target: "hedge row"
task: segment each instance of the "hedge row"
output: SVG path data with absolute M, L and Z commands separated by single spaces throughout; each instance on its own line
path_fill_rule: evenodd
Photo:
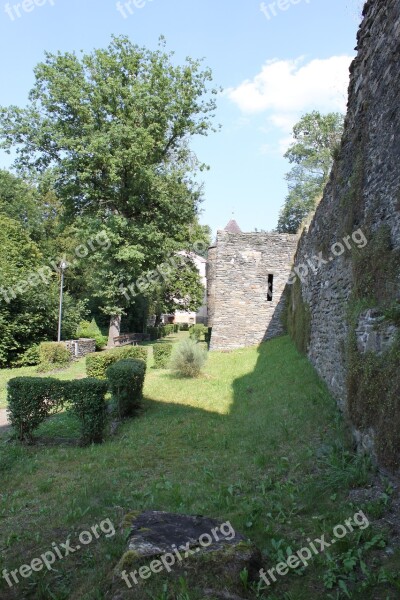
M 155 340 L 160 339 L 169 335 L 173 333 L 177 333 L 179 330 L 179 324 L 169 324 L 165 325 L 151 327 L 147 327 L 147 332 L 150 336 L 151 340 Z
M 107 377 L 112 397 L 112 401 L 116 412 L 120 418 L 132 416 L 140 406 L 143 396 L 143 388 L 146 370 L 146 361 L 136 359 L 127 359 L 116 362 L 107 368 Z
M 196 341 L 206 341 L 205 336 L 206 336 L 208 332 L 208 328 L 203 324 L 196 324 L 191 326 L 189 330 L 189 334 L 190 338 Z
M 173 344 L 167 343 L 158 344 L 154 345 L 153 349 L 154 363 L 155 368 L 167 368 L 169 364 L 171 357 L 172 352 Z
M 73 381 L 62 381 L 50 378 L 19 377 L 9 380 L 8 385 L 8 412 L 10 421 L 20 440 L 31 440 L 33 432 L 47 417 L 58 412 L 67 404 L 69 409 L 79 418 L 81 425 L 81 436 L 83 444 L 98 443 L 102 441 L 106 422 L 106 409 L 105 396 L 108 386 L 106 381 L 90 378 Z
M 117 348 L 99 353 L 94 353 L 86 355 L 86 373 L 88 377 L 94 377 L 100 379 L 106 379 L 106 372 L 109 367 L 118 361 L 126 359 L 139 359 L 145 362 L 147 361 L 148 349 L 142 346 L 128 346 L 121 348 Z

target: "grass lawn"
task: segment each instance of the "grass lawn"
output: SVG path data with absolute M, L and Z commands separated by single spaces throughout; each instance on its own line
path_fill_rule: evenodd
M 348 534 L 334 547 L 315 557 L 307 568 L 287 574 L 266 590 L 252 590 L 244 580 L 243 588 L 234 591 L 241 598 L 267 600 L 307 600 L 351 598 L 392 600 L 400 598 L 400 552 L 395 548 L 385 551 L 388 532 L 383 517 L 390 508 L 393 491 L 384 479 L 373 495 L 371 485 L 379 479 L 367 460 L 354 455 L 348 446 L 348 435 L 334 402 L 306 359 L 299 355 L 286 336 L 259 346 L 227 353 L 210 353 L 204 376 L 194 380 L 179 379 L 166 370 L 147 369 L 144 409 L 139 417 L 124 424 L 115 437 L 100 446 L 81 448 L 64 445 L 23 447 L 0 438 L 0 496 L 1 550 L 0 569 L 15 570 L 70 537 L 73 547 L 79 533 L 108 518 L 118 531 L 114 537 L 103 537 L 56 563 L 54 571 L 38 572 L 11 588 L 0 579 L 0 599 L 31 598 L 37 600 L 106 600 L 113 576 L 113 569 L 126 548 L 126 528 L 120 526 L 126 513 L 148 509 L 202 515 L 230 521 L 235 529 L 245 534 L 262 550 L 265 569 L 270 569 L 283 559 L 289 546 L 294 552 L 307 545 L 307 539 L 332 535 L 333 528 L 363 509 L 371 526 Z M 194 577 L 177 583 L 159 574 L 132 591 L 131 598 L 161 600 L 197 600 L 205 597 Z M 65 415 L 59 415 L 41 427 L 41 435 L 68 435 L 76 425 Z M 79 376 L 83 370 L 79 362 L 70 376 Z M 218 589 L 218 580 L 209 586 Z

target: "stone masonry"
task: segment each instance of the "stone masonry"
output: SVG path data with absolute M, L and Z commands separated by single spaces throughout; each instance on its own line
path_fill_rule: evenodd
M 281 315 L 284 304 L 282 295 L 289 277 L 298 239 L 296 235 L 268 233 L 232 233 L 218 230 L 216 243 L 209 251 L 207 270 L 208 292 L 208 323 L 212 330 L 210 350 L 231 349 L 254 345 L 283 333 Z M 272 288 L 269 288 L 268 276 L 273 277 Z M 270 291 L 273 299 L 268 299 Z
M 358 36 L 358 54 L 351 66 L 348 107 L 342 144 L 323 198 L 308 229 L 301 237 L 295 260 L 296 265 L 307 264 L 307 258 L 322 253 L 327 262 L 315 273 L 310 271 L 301 283 L 303 301 L 309 306 L 311 317 L 311 331 L 308 355 L 312 363 L 338 400 L 340 406 L 346 411 L 347 391 L 346 381 L 348 373 L 346 350 L 350 330 L 348 308 L 354 288 L 354 252 L 360 256 L 368 250 L 371 240 L 382 227 L 389 229 L 393 253 L 400 249 L 400 59 L 400 0 L 371 0 L 364 6 L 364 17 Z M 389 348 L 395 337 L 397 327 L 383 322 L 382 314 L 367 307 L 359 317 L 356 329 L 358 352 L 374 352 L 378 355 Z M 359 229 L 369 238 L 365 249 L 357 249 L 354 244 L 339 257 L 332 257 L 332 246 Z M 400 301 L 400 272 L 391 280 L 393 301 Z M 388 263 L 374 264 L 374 274 L 371 281 L 383 274 Z M 362 444 L 361 432 L 355 431 L 356 436 Z M 386 285 L 387 279 L 382 275 L 382 285 Z

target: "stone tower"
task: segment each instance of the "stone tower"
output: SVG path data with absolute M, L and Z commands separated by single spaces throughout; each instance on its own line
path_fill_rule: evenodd
M 223 231 L 218 231 L 216 242 L 209 250 L 207 269 L 208 293 L 208 325 L 212 327 L 211 350 L 231 349 L 254 345 L 283 333 L 281 318 L 283 306 L 283 293 L 291 271 L 291 267 L 298 240 L 297 235 L 269 233 L 243 233 L 235 221 L 231 220 Z

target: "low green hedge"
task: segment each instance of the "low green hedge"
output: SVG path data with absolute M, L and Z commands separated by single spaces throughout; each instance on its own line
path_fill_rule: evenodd
M 147 361 L 148 350 L 146 347 L 138 346 L 127 346 L 122 348 L 117 348 L 99 353 L 94 353 L 86 355 L 86 373 L 88 377 L 94 377 L 100 379 L 106 379 L 106 372 L 109 367 L 118 361 L 129 358 L 134 359 L 139 359 L 145 362 Z
M 150 336 L 150 340 L 154 341 L 170 335 L 179 330 L 179 325 L 169 324 L 164 325 L 149 327 L 147 327 L 147 332 Z
M 107 377 L 114 407 L 119 417 L 122 418 L 133 415 L 140 406 L 143 398 L 143 388 L 146 370 L 146 365 L 145 361 L 138 359 L 124 359 L 116 362 L 107 368 Z
M 191 339 L 198 341 L 202 340 L 203 342 L 205 339 L 205 337 L 208 331 L 207 327 L 203 324 L 196 324 L 192 326 L 191 326 L 189 330 L 189 335 Z
M 97 443 L 102 441 L 106 422 L 106 412 L 105 395 L 107 391 L 107 382 L 91 379 L 87 379 L 72 381 L 62 381 L 50 378 L 19 377 L 11 379 L 8 383 L 8 413 L 11 424 L 21 441 L 33 439 L 33 432 L 45 419 L 59 411 L 66 405 L 79 419 L 81 423 L 81 435 L 83 443 Z
M 167 368 L 170 361 L 171 356 L 173 347 L 173 344 L 169 343 L 161 343 L 153 346 L 154 364 L 155 368 Z
M 71 404 L 71 411 L 79 418 L 81 426 L 81 439 L 83 444 L 98 443 L 102 443 L 107 420 L 107 411 L 105 397 L 108 390 L 108 382 L 92 378 L 72 381 L 62 383 L 67 383 L 68 400 Z
M 39 365 L 38 370 L 43 372 L 58 368 L 62 368 L 68 366 L 72 359 L 71 354 L 64 343 L 60 342 L 42 342 L 39 346 Z

